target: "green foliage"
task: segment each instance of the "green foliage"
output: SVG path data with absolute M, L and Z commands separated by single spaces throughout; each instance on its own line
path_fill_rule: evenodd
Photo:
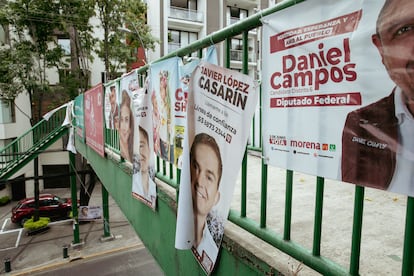
M 0 206 L 1 206 L 5 205 L 11 201 L 10 197 L 8 196 L 4 196 L 0 198 Z
M 154 49 L 157 40 L 151 35 L 151 31 L 146 21 L 146 16 L 147 6 L 142 0 L 114 0 L 110 1 L 104 0 L 97 0 L 96 4 L 98 8 L 98 14 L 104 33 L 104 38 L 99 44 L 97 51 L 98 56 L 104 61 L 105 69 L 110 75 L 114 75 L 121 70 L 125 68 L 126 64 L 135 61 L 134 50 L 139 47 Z M 126 33 L 121 30 L 124 26 L 133 32 L 131 33 Z
M 40 217 L 39 220 L 35 221 L 33 221 L 33 217 L 25 222 L 23 227 L 28 230 L 31 231 L 40 229 L 45 227 L 49 224 L 50 220 L 50 218 L 46 217 Z
M 31 102 L 34 106 L 32 118 L 40 118 L 43 113 L 42 106 L 45 99 L 52 99 L 52 103 L 59 104 L 59 99 L 70 99 L 89 88 L 88 75 L 84 73 L 88 68 L 89 61 L 93 59 L 93 50 L 104 60 L 105 69 L 111 76 L 124 69 L 125 65 L 135 60 L 133 53 L 138 46 L 154 49 L 156 41 L 150 34 L 150 30 L 146 22 L 146 4 L 140 0 L 38 0 L 34 1 L 20 0 L 0 0 L 0 24 L 7 26 L 10 31 L 10 48 L 0 48 L 0 98 L 12 99 L 24 91 L 28 92 Z M 70 68 L 71 72 L 56 85 L 50 86 L 47 76 L 51 69 L 57 70 L 63 68 Z M 104 32 L 104 39 L 93 37 L 94 27 L 90 22 L 96 11 L 101 22 L 97 25 L 102 26 Z M 69 39 L 71 52 L 68 57 L 58 43 L 58 38 Z M 135 34 L 127 34 L 119 30 L 120 27 L 126 27 L 132 30 Z M 64 93 L 69 97 L 62 97 Z
M 84 60 L 83 64 L 87 64 L 85 59 L 91 60 L 93 46 L 95 42 L 92 36 L 93 26 L 89 25 L 89 20 L 94 14 L 94 2 L 90 0 L 39 0 L 33 1 L 21 0 L 3 1 L 0 13 L 0 24 L 8 24 L 11 34 L 10 48 L 1 50 L 0 56 L 6 56 L 10 58 L 0 60 L 0 97 L 13 98 L 24 91 L 28 92 L 32 103 L 37 107 L 37 114 L 32 114 L 32 117 L 37 118 L 43 113 L 42 104 L 45 98 L 49 99 L 51 94 L 61 93 L 62 86 L 50 86 L 47 76 L 50 69 L 69 68 L 79 69 L 80 57 Z M 62 48 L 58 43 L 58 38 L 71 38 L 74 42 L 72 52 L 73 59 L 65 60 L 65 54 Z M 76 83 L 86 83 L 77 79 Z M 79 78 L 84 77 L 78 73 Z
M 21 73 L 21 67 L 17 65 L 19 65 L 19 57 L 16 51 L 13 51 L 9 48 L 1 48 L 0 51 L 0 98 L 13 99 L 17 94 L 21 93 L 24 89 L 23 85 L 18 81 L 19 74 Z

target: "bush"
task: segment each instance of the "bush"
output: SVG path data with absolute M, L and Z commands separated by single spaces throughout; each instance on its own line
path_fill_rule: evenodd
M 11 200 L 9 196 L 2 196 L 4 197 L 0 197 L 0 206 L 2 206 L 8 204 Z
M 31 219 L 27 220 L 24 224 L 24 228 L 30 231 L 36 230 L 47 227 L 48 223 L 50 222 L 50 218 L 46 217 L 40 217 L 38 221 L 34 222 L 32 217 Z

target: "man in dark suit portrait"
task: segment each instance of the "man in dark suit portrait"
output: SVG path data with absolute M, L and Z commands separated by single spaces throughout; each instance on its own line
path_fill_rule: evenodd
M 364 186 L 377 188 L 410 195 L 414 195 L 414 83 L 414 0 L 386 0 L 379 14 L 376 25 L 376 32 L 372 37 L 372 41 L 378 50 L 389 76 L 396 85 L 390 94 L 374 103 L 351 112 L 347 115 L 342 137 L 342 159 L 341 166 L 342 180 Z

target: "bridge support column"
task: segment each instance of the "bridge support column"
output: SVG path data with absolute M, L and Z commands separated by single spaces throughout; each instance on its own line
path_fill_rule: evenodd
M 78 217 L 77 195 L 76 176 L 75 158 L 75 154 L 69 151 L 70 167 L 70 173 L 71 171 L 70 180 L 71 191 L 72 209 L 72 216 L 74 220 L 73 233 L 73 244 L 79 244 L 80 242 L 79 228 Z
M 103 236 L 104 238 L 112 236 L 111 235 L 109 221 L 109 197 L 108 192 L 106 189 L 104 185 L 102 185 L 102 200 L 103 216 L 104 230 L 104 234 Z

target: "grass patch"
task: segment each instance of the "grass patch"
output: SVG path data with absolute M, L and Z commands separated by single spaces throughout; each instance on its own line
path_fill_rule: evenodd
M 2 206 L 8 204 L 11 200 L 9 196 L 2 196 L 4 197 L 0 197 L 0 206 Z
M 24 228 L 30 231 L 41 229 L 47 227 L 50 221 L 50 218 L 46 217 L 40 217 L 38 221 L 33 221 L 33 216 L 31 219 L 27 220 L 24 224 Z

